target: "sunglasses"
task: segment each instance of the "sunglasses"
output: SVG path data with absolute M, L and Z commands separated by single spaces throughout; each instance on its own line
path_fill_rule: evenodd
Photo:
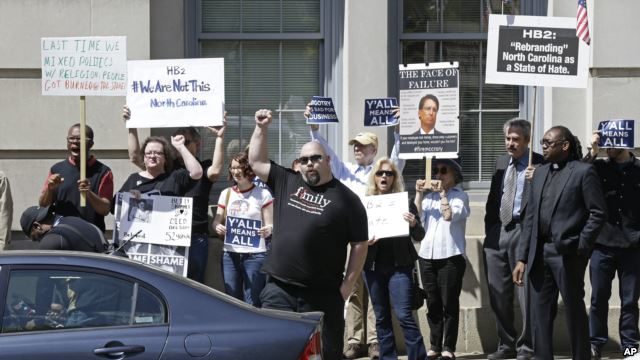
M 322 159 L 324 157 L 321 155 L 317 154 L 315 155 L 307 156 L 303 156 L 299 158 L 298 159 L 299 163 L 305 165 L 303 164 L 307 164 L 310 159 L 312 163 L 316 163 Z
M 184 144 L 185 146 L 189 146 L 193 141 L 194 140 L 186 139 L 185 138 Z
M 390 177 L 395 176 L 395 172 L 391 171 L 380 170 L 375 173 L 375 176 L 380 177 L 385 176 Z
M 436 167 L 432 168 L 432 173 L 435 175 L 439 174 L 444 175 L 446 175 L 448 171 L 447 167 L 443 166 L 441 167 Z
M 540 142 L 541 146 L 546 148 L 549 147 L 553 147 L 558 143 L 566 141 L 565 139 L 560 139 L 552 141 L 544 139 L 540 140 Z

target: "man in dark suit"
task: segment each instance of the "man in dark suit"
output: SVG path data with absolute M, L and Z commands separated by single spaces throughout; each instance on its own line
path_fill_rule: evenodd
M 529 165 L 529 146 L 531 134 L 531 124 L 526 120 L 514 118 L 504 124 L 506 154 L 499 157 L 496 162 L 489 195 L 486 203 L 485 224 L 486 237 L 483 245 L 485 270 L 491 308 L 495 314 L 498 333 L 498 347 L 496 352 L 488 355 L 489 360 L 513 358 L 520 360 L 530 359 L 533 351 L 528 310 L 528 292 L 525 287 L 517 287 L 517 294 L 523 321 L 523 326 L 519 337 L 514 325 L 514 285 L 511 278 L 511 274 L 516 264 L 516 249 L 521 233 L 521 221 L 524 217 L 527 199 L 533 167 Z M 544 160 L 541 154 L 533 153 L 531 161 L 532 165 L 540 164 Z
M 420 121 L 420 128 L 415 132 L 410 135 L 439 135 L 443 133 L 435 129 L 435 125 L 437 120 L 437 115 L 439 108 L 439 101 L 436 96 L 431 94 L 427 94 L 420 99 L 418 110 L 418 114 Z
M 535 359 L 553 359 L 553 323 L 557 310 L 558 292 L 562 295 L 566 310 L 567 323 L 573 359 L 590 359 L 589 327 L 584 300 L 584 275 L 589 258 L 600 230 L 606 220 L 606 206 L 598 177 L 593 166 L 579 161 L 582 156 L 575 137 L 566 127 L 556 126 L 548 130 L 541 141 L 544 157 L 547 163 L 536 169 L 532 179 L 528 202 L 528 206 L 523 225 L 522 238 L 517 250 L 518 262 L 513 272 L 513 281 L 522 287 L 524 272 L 527 265 L 531 294 L 531 312 Z

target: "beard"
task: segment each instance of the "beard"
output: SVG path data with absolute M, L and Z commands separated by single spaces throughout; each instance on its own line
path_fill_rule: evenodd
M 307 171 L 303 172 L 303 177 L 305 181 L 308 185 L 314 186 L 318 184 L 320 181 L 320 175 L 315 171 Z

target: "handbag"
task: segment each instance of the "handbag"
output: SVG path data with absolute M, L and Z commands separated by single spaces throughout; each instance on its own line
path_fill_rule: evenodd
M 418 272 L 418 266 L 415 266 L 412 271 L 412 279 L 411 300 L 411 310 L 418 310 L 423 306 L 426 299 L 426 293 L 424 289 L 420 287 Z

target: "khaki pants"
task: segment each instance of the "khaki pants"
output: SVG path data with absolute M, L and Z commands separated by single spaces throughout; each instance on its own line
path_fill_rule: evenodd
M 362 274 L 360 275 L 354 287 L 354 291 L 350 297 L 347 304 L 346 323 L 346 333 L 347 343 L 352 344 L 366 344 L 377 343 L 377 337 L 375 325 L 375 317 L 367 289 L 364 283 Z M 368 312 L 366 318 L 362 315 L 364 311 Z

